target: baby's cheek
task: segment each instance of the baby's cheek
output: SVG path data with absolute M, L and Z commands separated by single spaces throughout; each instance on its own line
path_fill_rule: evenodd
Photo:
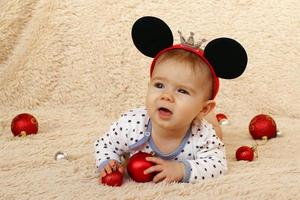
M 153 98 L 147 98 L 146 101 L 146 105 L 147 113 L 151 116 L 153 113 L 155 109 L 154 102 Z
M 190 96 L 186 95 L 186 97 L 182 96 L 184 97 L 180 97 L 180 99 L 179 99 L 183 107 L 184 105 L 185 109 L 187 109 L 191 111 L 200 110 L 201 106 L 201 103 L 199 103 L 198 99 L 195 98 Z

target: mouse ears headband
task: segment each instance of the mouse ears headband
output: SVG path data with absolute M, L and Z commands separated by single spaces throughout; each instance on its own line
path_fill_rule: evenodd
M 150 16 L 146 16 L 139 19 L 135 22 L 132 28 L 132 39 L 137 49 L 146 56 L 154 58 L 151 65 L 150 74 L 151 75 L 157 60 L 163 53 L 175 49 L 182 49 L 196 54 L 207 64 L 212 74 L 214 81 L 213 100 L 217 93 L 219 88 L 219 78 L 228 79 L 233 79 L 239 77 L 245 70 L 247 63 L 247 54 L 244 48 L 235 40 L 228 38 L 218 38 L 211 41 L 205 47 L 204 51 L 199 48 L 204 41 L 203 39 L 200 43 L 194 43 L 193 34 L 186 40 L 179 31 L 181 44 L 173 45 L 173 36 L 169 27 L 165 22 L 158 18 Z

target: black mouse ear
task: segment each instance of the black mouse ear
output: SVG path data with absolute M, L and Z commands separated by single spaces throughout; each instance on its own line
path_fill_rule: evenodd
M 204 57 L 207 59 L 214 69 L 217 76 L 221 78 L 228 79 L 233 79 L 239 77 L 244 71 L 246 67 L 247 63 L 247 54 L 245 50 L 240 43 L 232 39 L 228 38 L 217 38 L 208 43 L 205 48 L 204 53 Z
M 140 52 L 147 56 L 154 58 L 160 51 L 173 45 L 173 36 L 171 31 L 167 24 L 165 22 L 158 18 L 150 16 L 146 16 L 139 19 L 135 22 L 132 28 L 132 38 L 135 45 Z

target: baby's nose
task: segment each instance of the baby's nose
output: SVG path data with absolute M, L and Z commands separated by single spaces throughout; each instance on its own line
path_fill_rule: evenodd
M 174 101 L 173 96 L 170 94 L 165 92 L 165 94 L 164 92 L 161 96 L 161 100 L 170 101 Z

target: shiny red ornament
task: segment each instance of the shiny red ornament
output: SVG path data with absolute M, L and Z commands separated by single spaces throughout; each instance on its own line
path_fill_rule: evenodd
M 134 181 L 139 182 L 147 182 L 152 181 L 155 174 L 156 173 L 144 174 L 144 170 L 152 166 L 154 166 L 154 163 L 150 162 L 145 159 L 147 157 L 152 157 L 152 155 L 148 153 L 143 152 L 139 152 L 130 157 L 127 164 L 127 170 L 129 175 Z
M 236 152 L 236 158 L 238 161 L 241 160 L 252 161 L 254 157 L 254 149 L 250 147 L 246 146 L 242 146 L 238 148 Z
M 217 115 L 216 113 L 216 117 L 219 123 L 219 124 L 224 125 L 230 124 L 229 123 L 229 121 L 226 115 L 222 113 L 218 113 Z
M 121 172 L 117 171 L 113 171 L 112 173 L 108 174 L 105 176 L 101 178 L 99 179 L 101 179 L 101 183 L 109 186 L 121 186 L 123 181 L 123 176 Z
M 14 136 L 23 136 L 31 134 L 36 134 L 38 131 L 38 123 L 35 117 L 30 114 L 26 113 L 23 113 L 18 115 L 12 120 L 11 125 L 11 130 Z
M 277 129 L 276 124 L 272 117 L 268 115 L 264 114 L 262 114 L 255 116 L 250 122 L 249 127 L 249 131 L 253 139 L 263 139 L 263 137 L 267 137 L 269 139 L 277 136 Z

